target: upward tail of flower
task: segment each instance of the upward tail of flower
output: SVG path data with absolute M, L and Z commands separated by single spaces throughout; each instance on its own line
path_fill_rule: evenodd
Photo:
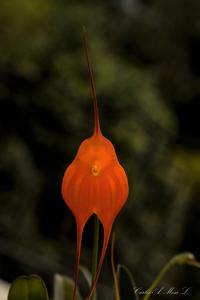
M 87 300 L 91 300 L 92 297 L 98 280 L 100 274 L 104 259 L 110 236 L 111 230 L 112 225 L 108 226 L 105 226 L 105 224 L 103 224 L 104 226 L 104 237 L 102 249 L 96 274 L 93 282 L 92 285 L 89 296 L 88 296 Z
M 97 100 L 96 91 L 94 80 L 94 78 L 91 64 L 89 56 L 88 43 L 88 41 L 86 31 L 84 27 L 83 29 L 83 41 L 86 58 L 88 70 L 91 86 L 91 92 L 93 101 L 94 113 L 94 134 L 98 135 L 99 134 L 101 133 L 100 127 L 99 116 Z

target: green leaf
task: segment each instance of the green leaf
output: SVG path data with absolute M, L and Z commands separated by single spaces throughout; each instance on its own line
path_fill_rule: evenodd
M 74 280 L 66 276 L 63 276 L 59 274 L 55 274 L 54 277 L 54 300 L 71 300 L 73 296 L 74 284 Z M 77 300 L 82 300 L 82 298 L 78 289 L 77 288 L 76 299 Z
M 90 271 L 85 267 L 81 265 L 80 266 L 80 270 L 83 275 L 83 276 L 85 279 L 89 287 L 91 286 L 92 282 L 92 276 Z
M 9 300 L 48 300 L 48 293 L 45 285 L 43 281 L 39 276 L 35 275 L 31 275 L 29 276 L 21 276 L 15 279 L 11 286 L 9 290 L 8 299 Z
M 92 275 L 90 271 L 85 267 L 81 265 L 80 266 L 80 272 L 82 273 L 83 277 L 85 280 L 89 288 L 91 287 L 92 283 Z M 93 295 L 93 299 L 96 300 L 97 298 L 96 288 Z
M 125 300 L 123 299 L 139 300 L 138 294 L 135 292 L 136 288 L 135 280 L 134 279 L 131 273 L 127 267 L 123 265 L 119 264 L 117 266 L 117 270 L 118 282 L 120 294 L 120 299 Z

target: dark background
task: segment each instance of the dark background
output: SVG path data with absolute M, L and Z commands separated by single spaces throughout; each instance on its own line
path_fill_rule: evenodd
M 126 170 L 129 179 L 130 193 L 128 201 L 115 223 L 116 240 L 116 261 L 127 265 L 132 272 L 138 286 L 147 288 L 160 269 L 175 253 L 191 250 L 200 260 L 200 240 L 199 231 L 200 221 L 199 182 L 200 166 L 199 137 L 200 59 L 200 2 L 196 0 L 143 1 L 139 0 L 75 1 L 1 0 L 0 7 L 0 277 L 10 282 L 17 276 L 23 274 L 38 273 L 45 279 L 51 294 L 53 274 L 58 273 L 73 276 L 75 261 L 76 237 L 74 219 L 61 197 L 61 182 L 64 171 L 74 157 L 81 141 L 92 133 L 93 119 L 88 79 L 82 43 L 82 25 L 87 28 L 99 103 L 102 131 L 114 144 L 120 161 Z M 188 299 L 198 300 L 200 295 L 200 271 L 191 267 L 178 266 L 165 279 L 162 285 L 180 288 L 186 286 L 192 287 Z M 112 283 L 109 250 L 100 279 L 99 299 L 110 299 Z M 85 229 L 81 261 L 89 268 L 92 243 L 92 220 Z M 157 299 L 182 299 L 183 296 L 161 296 Z

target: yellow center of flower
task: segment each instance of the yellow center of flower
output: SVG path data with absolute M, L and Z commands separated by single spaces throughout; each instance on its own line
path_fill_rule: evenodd
M 98 176 L 100 172 L 100 168 L 97 164 L 93 164 L 91 170 L 92 175 L 94 176 Z

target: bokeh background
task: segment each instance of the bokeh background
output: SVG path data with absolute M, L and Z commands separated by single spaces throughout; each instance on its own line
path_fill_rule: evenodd
M 191 250 L 200 259 L 200 237 L 199 233 L 200 219 L 199 183 L 200 167 L 199 137 L 200 59 L 200 2 L 196 0 L 109 0 L 105 1 L 1 0 L 0 5 L 0 277 L 10 283 L 17 275 L 37 273 L 43 277 L 52 294 L 53 274 L 59 273 L 73 277 L 75 262 L 76 236 L 74 218 L 63 202 L 60 191 L 62 176 L 68 164 L 72 161 L 81 141 L 92 134 L 93 120 L 89 83 L 82 43 L 82 25 L 87 28 L 99 103 L 102 131 L 114 144 L 120 161 L 127 171 L 130 187 L 129 200 L 115 223 L 116 241 L 116 261 L 128 265 L 136 281 L 137 286 L 147 288 L 160 269 L 175 253 Z M 184 299 L 198 300 L 200 296 L 200 270 L 189 267 L 179 266 L 164 279 L 163 286 L 180 288 L 186 286 L 192 287 L 189 297 L 184 295 Z M 111 299 L 112 289 L 112 279 L 109 249 L 99 282 L 99 299 Z M 91 219 L 85 229 L 81 262 L 90 269 L 93 224 Z M 183 296 L 159 296 L 154 299 L 182 299 Z

